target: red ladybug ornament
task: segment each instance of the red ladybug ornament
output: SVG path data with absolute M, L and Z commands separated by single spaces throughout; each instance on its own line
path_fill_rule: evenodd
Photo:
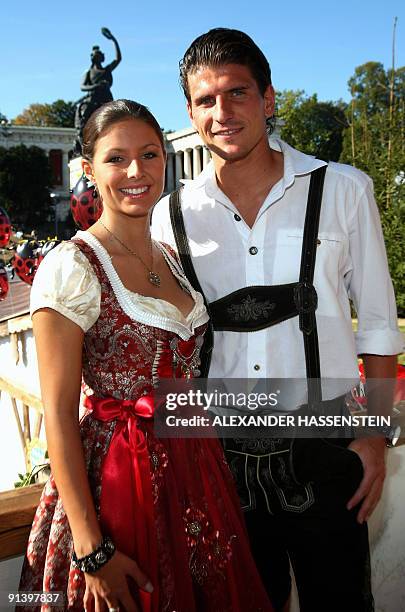
M 37 252 L 40 245 L 35 241 L 29 241 L 19 245 L 16 250 L 12 263 L 13 268 L 16 272 L 19 278 L 27 284 L 32 285 L 33 280 L 38 266 L 38 261 Z
M 4 247 L 8 244 L 11 234 L 11 223 L 9 218 L 5 210 L 0 206 L 0 248 Z
M 37 268 L 47 254 L 61 242 L 61 241 L 56 239 L 54 240 L 49 240 L 45 242 L 42 246 L 39 251 L 36 259 L 37 263 Z
M 79 229 L 86 230 L 94 224 L 99 218 L 102 212 L 102 204 L 94 186 L 90 182 L 85 175 L 83 175 L 72 190 L 70 199 L 72 216 Z
M 4 266 L 0 263 L 0 301 L 2 301 L 6 299 L 9 289 L 8 275 L 6 270 Z

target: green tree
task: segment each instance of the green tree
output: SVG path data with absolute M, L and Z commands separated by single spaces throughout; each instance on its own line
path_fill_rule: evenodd
M 36 103 L 32 104 L 13 120 L 16 125 L 27 125 L 45 127 L 74 127 L 75 104 L 72 102 L 59 99 L 51 104 L 40 104 Z
M 8 149 L 0 147 L 0 203 L 7 211 L 14 226 L 27 232 L 38 227 L 52 211 L 50 198 L 51 174 L 48 159 L 44 150 L 34 146 L 27 148 L 24 144 Z
M 405 166 L 405 67 L 385 70 L 380 62 L 368 62 L 356 68 L 348 84 L 352 98 L 346 112 L 348 127 L 344 133 L 341 161 L 352 164 L 370 175 L 373 180 L 377 203 L 380 211 L 391 275 L 396 293 L 399 316 L 405 316 L 405 243 L 404 239 L 405 217 L 405 183 L 403 173 Z
M 291 145 L 306 153 L 311 154 L 323 159 L 337 161 L 340 156 L 342 148 L 342 133 L 347 124 L 345 113 L 345 105 L 342 101 L 334 102 L 329 101 L 325 102 L 319 101 L 316 94 L 308 97 L 303 90 L 285 90 L 277 94 L 277 116 L 284 122 L 281 131 L 281 137 Z
M 405 242 L 404 238 L 405 218 L 405 214 L 404 197 L 399 207 L 396 203 L 392 206 L 381 211 L 381 219 L 384 235 L 387 252 L 387 256 L 394 287 L 398 312 L 400 317 L 405 317 Z
M 405 67 L 395 70 L 385 70 L 382 64 L 377 62 L 369 62 L 356 68 L 355 73 L 348 83 L 352 98 L 347 108 L 346 114 L 349 126 L 344 135 L 341 161 L 354 165 L 365 171 L 373 178 L 377 200 L 381 209 L 390 206 L 398 189 L 396 178 L 405 166 L 404 111 L 405 79 Z

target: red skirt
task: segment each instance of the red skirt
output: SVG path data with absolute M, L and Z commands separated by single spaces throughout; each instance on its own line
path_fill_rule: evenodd
M 131 587 L 134 598 L 143 612 L 271 612 L 272 606 L 262 585 L 251 554 L 237 495 L 220 443 L 215 439 L 159 439 L 155 437 L 147 403 L 134 410 L 135 402 L 92 399 L 90 403 L 92 411 L 81 422 L 82 440 L 90 483 L 103 534 L 111 536 L 118 550 L 135 560 L 154 586 L 152 595 Z M 34 521 L 20 583 L 20 591 L 62 591 L 66 597 L 65 610 L 82 610 L 85 587 L 84 575 L 71 565 L 73 546 L 69 525 L 52 476 L 45 487 Z M 42 611 L 52 610 L 43 604 Z

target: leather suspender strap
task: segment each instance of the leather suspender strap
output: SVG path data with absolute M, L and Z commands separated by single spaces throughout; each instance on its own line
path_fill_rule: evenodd
M 315 312 L 316 306 L 313 302 L 313 283 L 317 246 L 317 240 L 324 181 L 327 165 L 325 165 L 312 172 L 309 189 L 303 237 L 300 273 L 301 299 L 301 307 L 299 315 L 299 325 L 303 335 L 306 364 L 306 370 L 308 382 L 308 402 L 310 406 L 322 400 L 321 376 L 317 328 Z
M 318 340 L 315 312 L 317 305 L 317 296 L 313 284 L 317 245 L 317 239 L 324 181 L 327 164 L 313 171 L 311 175 L 303 236 L 301 259 L 300 275 L 294 298 L 299 312 L 299 324 L 303 335 L 308 385 L 308 404 L 312 404 L 321 401 L 322 397 L 320 375 L 320 364 Z M 195 290 L 199 291 L 203 296 L 205 305 L 210 315 L 210 308 L 195 272 L 192 261 L 182 213 L 180 198 L 182 187 L 170 194 L 170 217 L 178 252 L 185 274 Z M 202 376 L 206 377 L 208 373 L 213 345 L 213 324 L 210 318 L 210 324 L 205 336 L 205 340 L 201 353 L 201 368 Z
M 171 222 L 179 256 L 181 261 L 184 272 L 189 281 L 195 290 L 200 292 L 203 295 L 205 304 L 207 306 L 206 300 L 197 277 L 192 263 L 188 240 L 185 228 L 183 215 L 181 209 L 181 202 L 180 195 L 183 187 L 180 188 L 171 193 L 169 201 L 170 215 Z
M 196 274 L 192 262 L 191 255 L 182 212 L 180 195 L 183 187 L 180 188 L 171 193 L 169 203 L 171 223 L 178 252 L 184 272 L 194 289 L 202 294 L 208 314 L 210 314 L 209 306 Z M 200 369 L 202 378 L 207 378 L 210 365 L 213 346 L 213 326 L 211 316 L 204 338 L 204 343 L 200 351 L 201 364 Z

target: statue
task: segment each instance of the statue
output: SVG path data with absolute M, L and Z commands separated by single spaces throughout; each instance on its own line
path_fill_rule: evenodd
M 112 76 L 112 72 L 118 65 L 122 59 L 120 48 L 117 41 L 108 28 L 102 28 L 101 31 L 106 38 L 113 41 L 116 53 L 116 59 L 106 66 L 101 65 L 106 59 L 99 46 L 93 46 L 91 56 L 91 66 L 84 76 L 81 85 L 81 90 L 88 93 L 76 102 L 75 126 L 77 134 L 74 147 L 74 156 L 81 156 L 82 134 L 84 126 L 94 111 L 103 104 L 113 99 L 111 88 L 113 80 Z

